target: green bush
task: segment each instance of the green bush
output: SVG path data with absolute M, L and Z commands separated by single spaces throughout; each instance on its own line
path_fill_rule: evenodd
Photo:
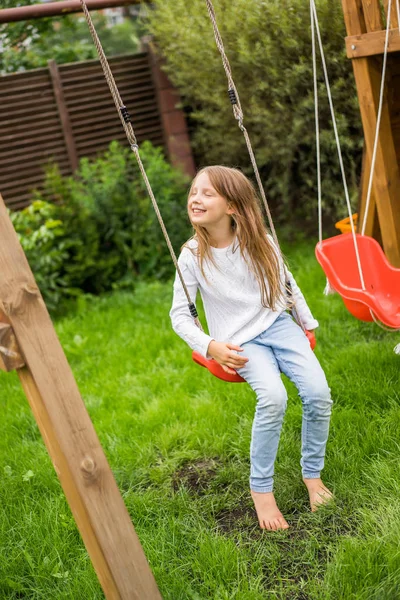
M 47 167 L 45 184 L 41 192 L 35 191 L 33 204 L 21 211 L 9 213 L 49 310 L 62 310 L 67 300 L 85 293 L 98 294 L 111 289 L 133 285 L 136 280 L 153 278 L 163 280 L 173 276 L 174 266 L 148 194 L 131 150 L 112 141 L 108 150 L 95 160 L 82 159 L 78 170 L 73 177 L 61 177 L 57 165 Z M 190 234 L 190 225 L 186 211 L 187 178 L 167 163 L 160 148 L 153 147 L 150 142 L 143 142 L 140 152 L 174 250 L 178 253 L 181 245 Z
M 316 228 L 317 208 L 315 134 L 309 3 L 302 0 L 215 0 L 216 15 L 245 115 L 244 121 L 254 146 L 267 194 L 274 209 L 274 217 L 283 221 L 302 219 L 302 226 Z M 154 0 L 149 25 L 162 55 L 166 57 L 168 75 L 181 92 L 193 125 L 192 138 L 199 165 L 219 163 L 242 167 L 247 173 L 251 173 L 250 163 L 243 137 L 233 116 L 227 93 L 227 82 L 204 0 L 192 0 L 189 6 L 185 0 Z M 345 31 L 341 3 L 334 0 L 318 0 L 318 11 L 347 172 L 352 194 L 356 195 L 362 150 L 362 133 L 351 62 L 345 55 Z M 329 219 L 347 215 L 337 155 L 321 68 L 319 68 L 321 151 L 325 213 Z
M 19 212 L 11 212 L 10 215 L 27 258 L 49 310 L 54 311 L 63 307 L 66 299 L 81 295 L 85 287 L 85 283 L 88 273 L 95 273 L 97 266 L 94 259 L 98 245 L 98 235 L 84 212 L 69 204 L 57 205 L 37 199 L 30 206 Z

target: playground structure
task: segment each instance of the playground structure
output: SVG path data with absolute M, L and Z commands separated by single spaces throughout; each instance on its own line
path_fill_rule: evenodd
M 326 293 L 332 289 L 340 294 L 349 312 L 361 321 L 373 321 L 381 327 L 394 331 L 400 330 L 400 269 L 394 266 L 398 261 L 399 207 L 398 196 L 399 188 L 391 189 L 392 180 L 388 179 L 385 188 L 380 189 L 381 174 L 376 173 L 375 168 L 380 159 L 388 169 L 387 173 L 397 181 L 398 177 L 398 157 L 385 156 L 385 152 L 393 150 L 393 143 L 383 146 L 383 141 L 388 142 L 389 130 L 382 141 L 381 132 L 382 117 L 385 124 L 391 124 L 387 107 L 386 73 L 389 53 L 391 0 L 387 4 L 386 22 L 384 34 L 384 44 L 378 85 L 372 80 L 365 81 L 361 78 L 356 82 L 361 104 L 366 99 L 376 99 L 376 116 L 373 137 L 366 146 L 368 167 L 363 174 L 363 188 L 367 193 L 362 199 L 363 214 L 356 233 L 355 225 L 357 221 L 352 211 L 329 80 L 315 0 L 310 0 L 310 7 L 315 109 L 319 238 L 315 253 L 327 277 Z M 351 232 L 323 240 L 322 231 L 322 200 L 318 100 L 316 39 L 319 48 L 338 154 L 344 194 L 349 216 L 341 226 L 350 227 Z M 386 257 L 377 241 L 365 233 L 370 209 L 375 203 L 371 201 L 373 185 L 377 213 L 380 220 L 381 237 L 387 252 Z M 369 127 L 368 103 L 364 108 L 364 126 Z M 357 49 L 357 41 L 352 37 L 349 42 L 352 52 Z M 354 66 L 355 74 L 360 73 L 359 66 Z M 399 16 L 400 12 L 399 2 L 395 0 Z M 375 7 L 379 12 L 381 7 L 377 1 Z M 360 84 L 366 85 L 361 94 Z M 352 4 L 349 9 L 354 9 L 357 4 Z M 371 2 L 365 7 L 371 10 Z M 398 355 L 399 345 L 394 350 Z M 393 265 L 388 259 L 390 253 Z M 356 36 L 358 41 L 363 37 Z M 370 66 L 366 63 L 367 72 Z
M 107 598 L 153 600 L 161 597 L 127 511 L 82 400 L 38 288 L 0 196 L 0 346 L 0 368 L 7 371 L 16 369 L 82 537 Z M 384 33 L 379 0 L 342 0 L 348 37 L 346 41 L 349 56 L 353 62 L 364 130 L 366 149 L 361 197 L 361 219 L 365 208 L 365 195 L 375 131 L 380 78 L 379 57 L 383 52 Z M 400 120 L 396 120 L 400 105 L 400 95 L 391 94 L 387 85 L 372 200 L 368 214 L 368 235 L 380 235 L 387 257 L 393 266 L 400 267 L 400 183 L 399 168 L 400 146 Z M 400 49 L 400 36 L 396 28 L 391 34 L 389 78 L 399 85 L 400 71 L 395 59 Z M 78 0 L 44 5 L 53 14 L 63 14 L 61 4 L 68 4 L 71 12 L 81 10 Z M 87 4 L 92 10 L 97 2 L 88 0 Z M 0 22 L 5 22 L 4 12 L 0 10 Z M 7 19 L 12 20 L 13 15 L 9 9 Z
M 368 212 L 365 234 L 381 241 L 386 256 L 393 267 L 400 267 L 400 34 L 396 2 L 392 0 L 391 5 L 389 40 L 384 95 L 375 166 L 371 200 Z M 365 211 L 368 183 L 376 129 L 385 37 L 385 18 L 388 13 L 389 0 L 342 0 L 342 4 L 347 35 L 345 42 L 348 57 L 352 62 L 359 102 L 365 142 L 365 148 L 360 196 L 360 206 L 358 223 L 362 223 Z

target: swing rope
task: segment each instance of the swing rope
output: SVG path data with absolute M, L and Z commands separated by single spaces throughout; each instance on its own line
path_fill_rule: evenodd
M 244 116 L 236 86 L 234 82 L 229 61 L 226 55 L 221 35 L 217 24 L 215 12 L 213 4 L 211 0 L 205 0 L 212 25 L 215 39 L 217 47 L 221 55 L 223 65 L 228 81 L 228 93 L 232 106 L 234 115 L 244 136 L 246 144 L 258 185 L 260 194 L 262 199 L 268 220 L 269 226 L 275 243 L 281 255 L 280 246 L 273 222 L 271 214 L 259 172 L 251 142 L 247 130 L 243 124 Z
M 320 32 L 319 23 L 314 0 L 310 0 L 311 29 L 316 31 L 320 52 L 325 82 L 328 98 L 335 137 L 344 190 L 350 221 L 351 229 L 355 251 L 358 270 L 360 278 L 362 289 L 365 290 L 365 286 L 354 225 L 352 218 L 352 213 L 345 171 L 343 161 L 339 136 L 329 80 L 323 47 Z M 319 219 L 320 243 L 322 243 L 322 203 L 321 180 L 319 176 L 318 183 L 318 211 Z M 316 62 L 316 51 L 315 36 L 312 34 L 312 48 L 314 75 L 314 96 L 318 94 L 317 87 Z M 320 171 L 320 151 L 319 134 L 316 139 L 318 145 L 317 152 L 317 167 L 319 173 Z M 316 129 L 318 129 L 319 114 L 316 111 Z
M 131 148 L 134 153 L 143 178 L 171 255 L 172 259 L 188 301 L 189 310 L 198 328 L 203 331 L 195 305 L 191 298 L 180 268 L 149 180 L 140 156 L 138 144 L 129 113 L 123 102 L 101 43 L 86 5 L 85 0 L 80 0 L 86 21 L 99 56 L 100 62 L 107 82 Z M 232 104 L 234 115 L 244 136 L 267 216 L 275 244 L 282 259 L 284 267 L 287 287 L 291 291 L 287 276 L 285 264 L 262 183 L 251 142 L 247 131 L 243 124 L 243 114 L 238 93 L 232 76 L 229 62 L 227 58 L 217 24 L 214 9 L 211 0 L 206 0 L 208 10 L 218 48 L 221 54 L 223 64 L 229 83 L 229 96 Z M 298 317 L 294 300 L 292 299 L 291 311 L 295 319 L 305 332 L 304 326 Z
M 131 148 L 134 153 L 159 222 L 172 258 L 175 267 L 187 298 L 190 312 L 198 328 L 203 331 L 203 328 L 200 322 L 195 305 L 191 298 L 180 268 L 160 211 L 145 169 L 140 156 L 139 148 L 133 127 L 131 121 L 131 117 L 122 101 L 121 97 L 110 67 L 86 5 L 85 0 L 80 0 L 87 23 L 99 56 L 100 62 L 111 93 Z
M 217 47 L 221 55 L 223 65 L 228 81 L 228 93 L 232 106 L 234 117 L 238 121 L 238 125 L 244 136 L 249 155 L 257 182 L 260 194 L 268 220 L 270 230 L 284 267 L 285 279 L 285 283 L 290 299 L 290 310 L 295 320 L 305 333 L 306 330 L 298 315 L 295 301 L 293 297 L 285 263 L 277 235 L 263 185 L 261 179 L 253 148 L 247 130 L 243 124 L 244 116 L 238 92 L 233 77 L 229 60 L 226 54 L 222 38 L 217 23 L 215 11 L 212 0 L 205 0 L 212 25 L 215 39 Z
M 314 84 L 315 114 L 316 124 L 317 168 L 318 204 L 319 232 L 319 241 L 322 242 L 322 200 L 321 189 L 319 123 L 318 106 L 317 76 L 316 71 L 316 49 L 314 29 L 316 30 L 317 34 L 327 92 L 331 113 L 344 188 L 350 223 L 356 254 L 358 269 L 360 277 L 362 289 L 365 290 L 365 286 L 352 216 L 352 213 L 342 156 L 336 120 L 327 70 L 324 52 L 322 44 L 318 19 L 315 3 L 315 0 L 310 0 L 311 25 L 312 37 L 312 49 Z M 384 95 L 385 78 L 388 48 L 389 39 L 391 6 L 392 0 L 388 0 L 388 11 L 386 25 L 386 31 L 382 72 L 376 128 L 367 195 L 366 204 L 362 226 L 361 235 L 365 235 L 366 224 L 370 202 L 379 135 L 381 117 Z M 400 5 L 399 0 L 396 0 L 398 10 Z
M 314 19 L 312 3 L 310 1 L 311 36 L 312 40 L 312 57 L 313 73 L 314 95 L 315 126 L 316 132 L 316 148 L 317 170 L 317 182 L 318 204 L 318 219 L 319 241 L 322 244 L 322 194 L 321 171 L 320 146 L 319 115 L 317 75 L 316 53 L 315 34 Z

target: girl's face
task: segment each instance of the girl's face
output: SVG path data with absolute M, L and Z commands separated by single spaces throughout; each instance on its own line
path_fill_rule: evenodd
M 232 221 L 229 215 L 234 212 L 234 208 L 229 208 L 227 201 L 223 196 L 219 195 L 211 183 L 207 173 L 203 172 L 194 180 L 188 200 L 188 211 L 189 217 L 192 223 L 206 227 L 226 223 Z

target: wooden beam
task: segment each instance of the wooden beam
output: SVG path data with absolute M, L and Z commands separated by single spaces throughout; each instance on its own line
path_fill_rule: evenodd
M 0 310 L 13 329 L 27 366 L 18 370 L 20 379 L 84 542 L 107 599 L 118 600 L 161 600 L 160 594 L 138 538 L 75 381 L 41 295 L 4 204 L 0 195 Z
M 358 35 L 367 32 L 361 0 L 342 0 L 342 5 L 347 34 L 350 35 Z
M 347 57 L 350 58 L 359 58 L 383 54 L 384 50 L 386 31 L 384 30 L 350 36 L 345 38 Z M 400 52 L 400 35 L 398 29 L 391 29 L 389 33 L 388 52 Z
M 0 10 L 0 23 L 7 23 L 54 16 L 63 16 L 68 14 L 82 12 L 82 7 L 79 0 L 65 0 L 58 2 L 51 2 L 44 4 L 39 4 L 6 9 Z M 94 10 L 119 7 L 136 4 L 140 4 L 142 0 L 86 0 L 88 10 Z
M 385 254 L 392 265 L 400 268 L 400 175 L 391 127 L 391 122 L 386 95 L 383 104 L 373 183 L 373 188 L 378 214 Z M 375 136 L 381 74 L 380 65 L 374 64 L 370 57 L 352 61 L 355 76 L 369 164 L 371 160 Z
M 53 59 L 48 61 L 48 66 L 52 83 L 55 98 L 61 123 L 63 133 L 68 155 L 70 167 L 73 173 L 78 168 L 79 164 L 78 156 L 69 115 L 64 96 L 63 87 L 58 67 L 56 61 Z
M 360 183 L 359 203 L 358 214 L 358 222 L 357 231 L 361 232 L 365 212 L 368 186 L 370 173 L 370 158 L 366 150 L 365 141 L 364 143 L 361 178 Z M 376 202 L 374 192 L 374 190 L 372 189 L 365 231 L 365 235 L 372 237 L 382 244 L 382 239 L 377 211 Z
M 399 26 L 398 16 L 397 12 L 396 1 L 392 0 L 391 6 L 391 10 L 390 23 L 391 27 L 395 28 Z M 385 15 L 386 17 L 388 13 L 388 0 L 383 0 L 383 3 Z
M 379 31 L 383 29 L 383 23 L 381 13 L 379 0 L 362 0 L 362 4 L 366 28 L 368 32 L 375 31 Z

